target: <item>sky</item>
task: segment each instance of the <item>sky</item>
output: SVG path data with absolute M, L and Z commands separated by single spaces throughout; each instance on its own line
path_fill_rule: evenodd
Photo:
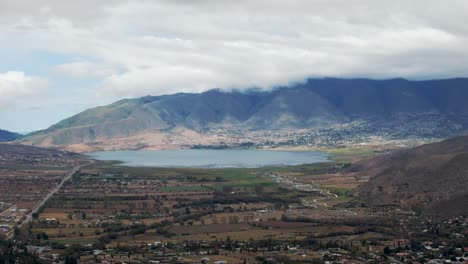
M 468 0 L 397 0 L 387 1 L 365 0 L 236 0 L 150 0 L 146 1 L 96 0 L 67 1 L 61 0 L 0 0 L 0 128 L 24 133 L 47 127 L 88 108 L 106 104 L 125 98 L 186 92 L 201 92 L 212 88 L 231 89 L 243 89 L 252 88 L 269 89 L 302 81 L 307 78 L 336 77 L 345 78 L 362 77 L 379 79 L 401 77 L 409 79 L 436 79 L 468 76 Z

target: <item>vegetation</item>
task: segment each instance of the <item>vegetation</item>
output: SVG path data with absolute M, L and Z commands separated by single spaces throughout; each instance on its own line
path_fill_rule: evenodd
M 0 264 L 14 259 L 20 263 L 61 262 L 65 263 L 104 262 L 128 263 L 157 261 L 186 263 L 224 261 L 235 263 L 320 263 L 348 260 L 373 263 L 429 261 L 436 255 L 447 260 L 463 257 L 463 249 L 467 246 L 466 217 L 456 216 L 442 220 L 425 216 L 410 208 L 395 205 L 387 206 L 370 206 L 353 192 L 363 179 L 356 164 L 335 160 L 327 163 L 248 169 L 154 168 L 127 167 L 115 162 L 97 162 L 76 172 L 25 225 L 19 225 L 9 233 L 15 237 L 0 247 Z M 363 149 L 337 151 L 351 160 L 370 154 Z M 48 174 L 32 171 L 37 175 L 55 175 L 60 180 L 59 170 L 47 170 Z M 5 204 L 0 209 L 10 215 L 11 204 Z

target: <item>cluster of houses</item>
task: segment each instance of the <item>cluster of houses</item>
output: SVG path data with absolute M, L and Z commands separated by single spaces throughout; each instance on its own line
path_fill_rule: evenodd
M 28 209 L 24 209 L 22 208 L 20 209 L 15 206 L 8 203 L 2 202 L 1 202 L 0 206 L 4 207 L 2 208 L 8 207 L 7 209 L 0 213 L 0 234 L 5 234 L 3 235 L 10 233 L 12 229 L 17 223 L 21 222 L 24 217 L 26 216 L 29 211 Z

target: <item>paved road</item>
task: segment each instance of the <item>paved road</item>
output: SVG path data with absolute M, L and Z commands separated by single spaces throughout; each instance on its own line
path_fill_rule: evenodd
M 74 167 L 62 180 L 59 184 L 44 197 L 41 201 L 26 217 L 26 219 L 18 226 L 20 227 L 27 223 L 28 223 L 32 220 L 32 216 L 35 212 L 36 214 L 40 208 L 45 205 L 46 202 L 55 194 L 59 191 L 64 184 L 66 182 L 79 170 L 83 167 L 87 166 L 93 163 L 94 163 L 94 161 L 90 161 L 90 162 Z M 14 234 L 9 234 L 8 238 L 12 238 Z

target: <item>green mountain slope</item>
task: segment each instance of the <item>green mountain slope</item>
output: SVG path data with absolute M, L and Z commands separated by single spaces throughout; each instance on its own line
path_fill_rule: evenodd
M 268 91 L 251 90 L 246 92 L 226 92 L 219 90 L 212 90 L 198 94 L 179 94 L 160 96 L 148 96 L 143 98 L 122 100 L 107 106 L 90 109 L 62 121 L 45 130 L 30 134 L 22 141 L 29 144 L 45 146 L 55 146 L 76 144 L 107 145 L 109 140 L 126 139 L 133 138 L 129 146 L 149 135 L 159 135 L 160 144 L 178 144 L 169 138 L 175 130 L 184 133 L 191 133 L 196 137 L 202 137 L 205 132 L 223 128 L 229 135 L 231 130 L 260 131 L 273 131 L 289 129 L 326 129 L 358 120 L 372 123 L 367 127 L 384 130 L 388 119 L 397 124 L 399 119 L 407 120 L 409 115 L 417 115 L 426 116 L 423 126 L 431 126 L 431 119 L 427 115 L 436 115 L 439 122 L 438 127 L 423 129 L 427 131 L 435 131 L 430 136 L 443 137 L 463 131 L 468 127 L 468 107 L 466 103 L 468 96 L 468 79 L 458 79 L 427 81 L 410 81 L 402 79 L 382 80 L 354 79 L 312 79 L 304 83 Z M 446 129 L 441 129 L 440 123 L 449 124 Z M 118 148 L 133 148 L 122 146 Z

